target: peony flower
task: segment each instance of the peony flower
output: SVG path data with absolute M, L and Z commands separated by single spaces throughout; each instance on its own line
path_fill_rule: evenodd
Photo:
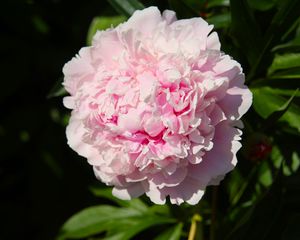
M 239 118 L 249 109 L 252 102 L 252 94 L 244 84 L 244 76 L 240 65 L 229 56 L 220 51 L 220 43 L 216 32 L 211 32 L 213 27 L 201 18 L 177 20 L 175 12 L 167 10 L 162 13 L 155 7 L 150 7 L 140 11 L 136 11 L 128 21 L 114 28 L 97 32 L 93 38 L 92 45 L 81 49 L 78 55 L 64 66 L 64 87 L 71 95 L 64 98 L 64 105 L 73 111 L 66 132 L 69 146 L 80 155 L 86 158 L 91 165 L 97 178 L 106 184 L 113 187 L 113 195 L 121 199 L 132 199 L 145 193 L 155 204 L 165 204 L 167 196 L 174 205 L 184 203 L 195 204 L 201 199 L 207 186 L 219 184 L 225 174 L 232 170 L 237 163 L 236 154 L 241 146 L 240 141 L 242 123 Z

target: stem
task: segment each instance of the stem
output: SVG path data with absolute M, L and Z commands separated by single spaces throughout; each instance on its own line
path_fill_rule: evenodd
M 195 213 L 192 218 L 191 223 L 191 225 L 189 233 L 188 240 L 195 240 L 197 229 L 197 222 L 201 222 L 202 221 L 202 217 L 199 214 Z
M 215 238 L 215 227 L 216 221 L 217 205 L 218 191 L 218 187 L 216 186 L 213 187 L 212 196 L 212 209 L 211 218 L 210 235 L 210 240 L 214 240 Z

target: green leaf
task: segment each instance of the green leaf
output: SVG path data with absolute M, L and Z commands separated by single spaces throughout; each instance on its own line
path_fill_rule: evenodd
M 240 183 L 240 186 L 234 197 L 231 199 L 231 203 L 232 207 L 233 207 L 238 204 L 238 203 L 241 199 L 243 195 L 248 187 L 248 186 L 251 182 L 256 173 L 257 173 L 258 167 L 253 167 L 244 181 Z
M 269 79 L 297 79 L 297 81 L 300 77 L 300 68 L 294 68 L 296 69 L 291 69 L 277 72 L 273 75 L 269 76 Z
M 260 183 L 265 187 L 269 187 L 273 182 L 273 177 L 271 169 L 269 166 L 267 161 L 263 161 L 260 165 L 259 171 L 258 174 L 258 178 Z
M 112 27 L 116 27 L 119 24 L 123 22 L 127 19 L 125 16 L 105 16 L 101 17 L 95 17 L 90 24 L 87 36 L 87 44 L 90 45 L 91 45 L 93 37 L 98 30 L 105 30 Z
M 129 207 L 138 210 L 142 212 L 145 212 L 149 210 L 149 208 L 144 202 L 137 198 L 129 201 L 121 200 L 117 198 L 112 195 L 112 189 L 110 188 L 104 187 L 106 188 L 95 187 L 97 186 L 92 186 L 91 185 L 90 190 L 95 196 L 105 198 L 112 201 L 116 203 L 120 206 L 125 207 Z
M 276 0 L 248 0 L 248 4 L 254 9 L 260 10 L 261 11 L 265 11 L 270 9 L 274 7 L 276 3 Z
M 190 8 L 194 10 L 193 11 L 197 12 L 197 10 L 205 9 L 207 7 L 206 5 L 207 1 L 205 0 L 186 0 L 182 1 L 182 0 L 180 1 L 184 2 L 184 4 Z
M 300 1 L 290 0 L 286 0 L 282 2 L 282 3 L 278 11 L 273 18 L 269 28 L 267 30 L 265 35 L 263 39 L 263 47 L 260 52 L 247 78 L 248 81 L 252 79 L 256 76 L 264 72 L 268 65 L 270 64 L 272 55 L 270 50 L 281 41 L 281 39 L 289 29 L 287 26 L 294 26 L 295 21 L 297 21 L 299 17 Z
M 67 94 L 67 92 L 64 87 L 63 88 L 62 81 L 63 81 L 61 77 L 57 82 L 56 80 L 56 82 L 52 88 L 49 92 L 47 96 L 48 100 L 50 98 L 63 96 Z
M 257 24 L 253 14 L 246 0 L 231 0 L 231 33 L 237 45 L 247 58 L 250 65 L 253 65 L 256 61 L 262 49 L 261 45 L 262 39 L 261 35 L 261 31 L 258 24 Z
M 293 152 L 292 156 L 292 160 L 291 169 L 294 173 L 295 172 L 299 169 L 300 165 L 300 158 L 298 154 L 296 153 L 298 152 Z
M 179 0 L 168 0 L 168 1 L 170 8 L 176 12 L 178 18 L 189 18 L 199 15 L 199 14 L 196 9 L 189 6 L 185 1 Z
M 128 240 L 132 239 L 132 237 L 146 229 L 154 226 L 168 224 L 173 223 L 177 220 L 173 219 L 159 216 L 151 215 L 145 215 L 141 217 L 140 217 L 124 219 L 115 223 L 118 225 L 117 227 L 112 229 L 108 232 L 107 237 L 102 240 Z
M 119 222 L 121 218 L 125 219 L 136 216 L 141 216 L 140 211 L 130 208 L 119 208 L 107 205 L 102 205 L 100 206 L 95 206 L 87 208 L 77 213 L 70 218 L 62 227 L 60 235 L 58 239 L 62 239 L 73 238 L 77 239 L 89 236 L 98 233 L 100 233 L 106 230 L 111 226 L 115 225 L 118 220 Z
M 175 226 L 170 228 L 169 228 L 162 233 L 153 240 L 179 240 L 181 236 L 183 224 L 181 223 L 180 223 Z
M 279 169 L 281 166 L 284 159 L 284 158 L 281 151 L 277 145 L 275 145 L 274 147 L 273 145 L 272 151 L 270 157 L 272 161 L 273 166 L 277 169 Z
M 264 124 L 265 124 L 266 128 L 271 128 L 269 127 L 275 124 L 286 112 L 290 106 L 292 101 L 297 93 L 298 93 L 298 88 L 285 104 L 281 106 L 278 110 L 274 111 L 273 113 L 269 115 Z
M 286 96 L 290 97 L 292 96 L 296 97 L 300 97 L 300 91 L 296 91 L 291 89 L 286 89 L 274 88 L 266 87 L 270 93 L 272 93 L 276 95 Z
M 170 214 L 170 209 L 168 205 L 154 205 L 150 207 L 150 211 L 159 215 L 164 215 L 169 216 Z
M 267 86 L 262 88 L 252 89 L 253 95 L 254 95 L 253 104 L 254 108 L 259 115 L 265 119 L 269 117 L 270 115 L 276 111 L 284 111 L 284 113 L 279 120 L 288 123 L 290 126 L 296 128 L 300 132 L 300 108 L 295 104 L 291 103 L 291 99 L 289 100 L 282 97 L 271 92 Z
M 33 25 L 37 31 L 43 34 L 48 34 L 50 29 L 49 26 L 45 20 L 44 22 L 44 20 L 41 16 L 37 15 L 33 15 L 32 17 L 32 21 Z
M 291 53 L 287 54 L 281 55 L 276 55 L 269 69 L 268 70 L 268 75 L 272 75 L 275 71 L 288 69 L 298 67 L 300 68 L 300 53 Z
M 243 184 L 245 181 L 245 180 L 241 174 L 239 170 L 240 169 L 235 169 L 235 170 L 231 172 L 227 179 L 228 179 L 227 190 L 229 195 L 229 199 L 232 204 L 233 201 L 235 197 L 236 199 L 236 197 L 239 192 L 239 191 L 243 185 Z
M 205 2 L 207 2 L 207 8 L 218 7 L 222 7 L 224 6 L 229 7 L 230 3 L 230 1 L 228 0 L 210 0 Z
M 216 29 L 222 28 L 226 28 L 230 26 L 231 20 L 231 15 L 228 13 L 222 13 L 224 14 L 215 15 L 206 19 L 208 23 L 213 24 Z
M 280 212 L 282 208 L 283 201 L 283 197 L 282 176 L 279 170 L 277 176 L 274 177 L 274 181 L 270 188 L 264 191 L 262 195 L 258 198 L 246 212 L 244 211 L 240 218 L 236 218 L 236 225 L 230 229 L 232 229 L 228 236 L 223 239 L 227 240 L 235 239 L 242 240 L 265 239 L 275 239 L 273 238 L 268 238 L 269 234 L 273 232 L 271 230 L 276 220 L 277 221 L 280 217 Z
M 283 167 L 283 172 L 285 176 L 289 176 L 295 173 L 299 169 L 300 163 L 300 159 L 297 153 L 298 152 L 293 152 L 291 159 L 291 162 L 290 163 L 286 163 L 288 162 L 286 161 Z
M 144 7 L 144 5 L 140 2 L 137 0 L 108 0 L 108 1 L 115 9 L 115 10 L 121 14 L 126 15 L 124 16 L 130 17 L 136 10 L 143 9 Z
M 275 46 L 272 50 L 273 52 L 278 51 L 284 50 L 285 51 L 289 50 L 293 50 L 295 51 L 300 49 L 300 36 L 295 37 L 293 40 L 292 40 L 286 43 Z

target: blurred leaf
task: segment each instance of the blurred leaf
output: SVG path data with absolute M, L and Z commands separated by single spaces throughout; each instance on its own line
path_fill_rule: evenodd
M 299 169 L 300 163 L 300 159 L 297 153 L 298 152 L 293 152 L 291 159 L 291 163 L 290 164 L 286 161 L 283 167 L 283 172 L 285 176 L 289 176 L 295 173 Z
M 178 18 L 190 18 L 196 16 L 194 15 L 198 16 L 200 13 L 200 8 L 198 11 L 194 8 L 188 5 L 185 1 L 179 0 L 168 0 L 169 5 L 171 8 L 171 9 L 175 11 Z
M 143 9 L 144 7 L 144 5 L 140 2 L 137 0 L 107 0 L 115 9 L 115 10 L 121 14 L 123 14 L 128 17 L 130 17 L 136 10 Z
M 37 15 L 33 15 L 35 16 L 32 16 L 32 22 L 37 31 L 43 34 L 48 34 L 49 32 L 49 27 L 47 23 L 43 20 L 41 16 Z
M 135 235 L 144 230 L 150 227 L 158 225 L 176 223 L 175 219 L 169 216 L 157 214 L 141 202 L 140 200 L 136 199 L 138 201 L 128 201 L 129 205 L 125 208 L 116 207 L 107 205 L 100 205 L 87 208 L 73 215 L 63 226 L 58 239 L 61 240 L 70 238 L 77 239 L 86 237 L 105 232 L 107 236 L 102 239 L 111 240 L 125 240 L 130 239 Z M 98 194 L 104 197 L 115 200 L 107 192 L 103 191 L 102 192 L 98 191 Z
M 294 173 L 295 172 L 299 169 L 300 163 L 300 158 L 298 154 L 296 153 L 298 152 L 293 152 L 292 156 L 292 160 L 291 169 Z
M 252 218 L 251 217 L 255 209 L 255 205 L 254 205 L 250 207 L 246 207 L 246 209 L 243 209 L 243 207 L 237 208 L 237 209 L 230 212 L 230 214 L 234 216 L 234 218 L 238 218 L 240 220 L 236 222 L 236 223 L 228 233 L 228 234 L 225 238 L 225 240 L 237 239 L 232 237 L 233 236 L 235 236 L 238 231 L 245 225 L 250 221 L 248 220 Z M 241 212 L 242 210 L 242 213 L 240 217 L 236 217 L 238 216 L 238 213 L 235 212 Z
M 280 55 L 276 55 L 271 65 L 268 70 L 268 75 L 270 75 L 274 73 L 275 71 L 280 70 L 288 69 L 298 67 L 300 71 L 300 53 L 290 53 L 288 54 Z
M 137 218 L 138 217 L 132 218 L 124 219 L 120 221 L 119 220 L 115 222 L 115 227 L 110 229 L 108 233 L 107 232 L 107 237 L 103 238 L 103 240 L 128 240 L 132 239 L 132 237 L 146 229 L 150 227 L 156 226 L 158 225 L 174 223 L 176 221 L 173 219 L 168 218 L 152 215 L 144 215 L 144 216 Z
M 191 9 L 192 9 L 192 11 L 198 14 L 200 10 L 206 8 L 206 4 L 207 0 L 181 0 L 181 2 Z
M 261 11 L 265 11 L 270 9 L 274 7 L 276 3 L 276 0 L 248 0 L 248 4 L 254 9 L 260 10 Z
M 283 173 L 285 176 L 289 176 L 293 174 L 298 171 L 300 164 L 300 159 L 297 153 L 298 152 L 292 152 L 292 155 L 289 157 L 283 155 L 281 150 L 280 150 L 279 146 L 273 146 L 271 157 L 273 165 L 276 169 L 279 169 L 283 164 Z M 292 159 L 287 159 L 287 158 L 291 158 Z
M 271 153 L 271 157 L 270 155 L 273 164 L 275 168 L 279 169 L 281 166 L 284 159 L 284 158 L 278 146 L 274 145 Z
M 210 0 L 208 1 L 207 2 L 207 8 L 218 7 L 224 6 L 228 6 L 230 5 L 230 1 L 228 0 Z
M 262 49 L 261 45 L 262 41 L 261 32 L 259 26 L 256 21 L 252 12 L 246 0 L 230 0 L 231 6 L 231 33 L 234 37 L 234 39 L 239 47 L 241 52 L 243 52 L 246 57 L 251 65 L 255 63 Z
M 269 79 L 299 79 L 300 77 L 300 68 L 294 68 L 296 69 L 291 69 L 283 71 L 276 72 L 276 74 L 269 76 Z
M 295 35 L 296 37 L 300 35 L 299 29 L 300 27 L 300 16 L 297 17 L 299 18 L 295 20 L 292 24 L 293 25 L 287 26 L 287 30 L 283 36 L 282 35 L 281 39 L 283 42 L 289 40 Z M 280 8 L 280 3 L 278 7 Z M 280 0 L 279 2 L 281 2 Z
M 251 182 L 256 174 L 258 169 L 258 166 L 256 166 L 252 168 L 246 178 L 241 184 L 240 182 L 240 186 L 238 190 L 232 199 L 231 203 L 231 207 L 233 207 L 238 204 L 246 190 L 248 186 Z
M 271 92 L 267 86 L 262 88 L 252 89 L 254 97 L 253 102 L 253 106 L 255 110 L 259 115 L 265 119 L 269 117 L 272 113 L 277 112 L 276 115 L 279 115 L 281 121 L 287 122 L 290 126 L 295 127 L 300 132 L 300 108 L 295 104 L 291 103 L 293 96 L 288 100 L 282 97 Z
M 106 230 L 110 227 L 115 225 L 117 220 L 118 221 L 123 218 L 127 219 L 127 218 L 135 216 L 141 216 L 141 214 L 138 210 L 129 208 L 119 208 L 107 205 L 103 205 L 99 206 L 95 206 L 87 208 L 77 213 L 70 218 L 63 226 L 61 232 L 58 239 L 76 238 L 75 239 L 86 237 L 98 233 L 102 232 Z
M 296 37 L 292 40 L 286 43 L 275 46 L 272 50 L 273 52 L 283 50 L 293 50 L 295 51 L 300 49 L 300 35 Z
M 277 94 L 283 96 L 287 96 L 292 97 L 290 96 L 300 97 L 300 91 L 290 90 L 292 89 L 287 89 L 273 88 L 267 87 L 269 92 L 270 92 L 276 95 Z
M 121 200 L 117 198 L 112 195 L 112 189 L 107 187 L 103 188 L 93 186 L 89 188 L 93 194 L 98 197 L 102 197 L 110 200 L 116 203 L 120 206 L 124 207 L 128 207 L 133 208 L 142 212 L 145 212 L 149 210 L 149 208 L 144 202 L 137 198 L 133 199 L 129 201 Z
M 297 93 L 298 93 L 298 88 L 289 99 L 277 110 L 271 113 L 267 118 L 264 124 L 266 128 L 269 128 L 275 124 L 286 112 L 290 106 L 292 101 Z
M 58 161 L 48 152 L 43 152 L 42 154 L 42 158 L 47 166 L 48 166 L 55 175 L 56 177 L 61 178 L 63 175 L 63 171 Z
M 227 186 L 229 195 L 230 202 L 232 203 L 236 195 L 238 194 L 239 190 L 244 182 L 245 181 L 242 176 L 239 170 L 240 169 L 234 169 L 236 170 L 232 171 L 228 177 L 228 182 Z
M 270 64 L 272 54 L 271 56 L 270 49 L 271 49 L 280 42 L 281 39 L 284 34 L 289 31 L 289 27 L 294 25 L 295 21 L 297 21 L 299 17 L 300 1 L 290 0 L 286 0 L 281 2 L 282 3 L 278 11 L 273 18 L 271 24 L 266 33 L 263 39 L 263 47 L 258 55 L 254 65 L 251 69 L 250 73 L 248 75 L 248 80 L 249 80 L 265 71 L 266 67 Z
M 254 205 L 250 208 L 242 215 L 242 219 L 238 219 L 236 225 L 225 239 L 227 240 L 231 239 L 238 240 L 269 239 L 274 239 L 272 238 L 268 238 L 269 234 L 272 233 L 272 228 L 274 224 L 279 218 L 282 207 L 283 199 L 282 176 L 281 172 L 279 171 L 272 186 L 266 191 L 264 191 L 263 195 L 258 199 Z
M 184 224 L 180 223 L 175 226 L 170 228 L 165 231 L 160 235 L 153 240 L 178 240 L 180 239 L 183 225 Z
M 218 14 L 220 15 L 215 15 L 206 19 L 208 23 L 213 24 L 216 29 L 221 28 L 226 28 L 230 26 L 231 20 L 231 16 L 229 12 L 228 13 Z
M 166 216 L 170 215 L 170 207 L 169 209 L 168 205 L 154 205 L 150 207 L 150 211 L 154 213 L 157 213 L 159 215 L 168 215 Z
M 47 98 L 50 98 L 63 96 L 67 94 L 67 91 L 65 89 L 62 84 L 63 80 L 63 78 L 62 78 L 57 81 L 49 92 L 47 96 Z
M 98 30 L 105 30 L 112 27 L 115 27 L 126 20 L 126 17 L 124 16 L 104 16 L 102 17 L 95 17 L 90 24 L 87 36 L 87 44 L 90 45 L 91 45 L 93 37 Z
M 258 174 L 259 182 L 265 187 L 269 187 L 273 182 L 273 177 L 271 168 L 269 166 L 267 161 L 263 161 L 260 165 L 259 171 Z

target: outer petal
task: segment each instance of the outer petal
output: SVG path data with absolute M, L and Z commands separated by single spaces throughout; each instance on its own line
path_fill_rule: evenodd
M 120 188 L 114 187 L 112 193 L 115 196 L 123 200 L 130 200 L 130 199 L 138 197 L 145 193 L 145 191 L 143 185 L 140 183 L 134 183 L 132 184 L 131 184 L 125 188 Z
M 173 11 L 169 10 L 165 10 L 162 15 L 163 19 L 165 19 L 168 24 L 170 24 L 175 21 L 177 20 L 176 13 Z
M 175 172 L 171 175 L 164 176 L 164 174 L 163 173 L 159 173 L 153 176 L 153 178 L 151 181 L 160 188 L 167 186 L 169 187 L 173 187 L 179 185 L 185 178 L 187 174 L 187 170 L 184 166 L 184 168 L 178 168 L 176 172 Z
M 218 35 L 216 32 L 213 32 L 208 36 L 207 41 L 207 49 L 220 50 L 221 46 Z
M 91 55 L 93 58 L 94 65 L 97 66 L 102 63 L 109 69 L 117 68 L 118 64 L 118 60 L 121 56 L 122 53 L 124 49 L 124 47 L 120 41 L 119 37 L 116 30 L 114 29 L 109 29 L 111 30 L 101 31 L 97 31 L 97 32 L 93 38 L 91 51 Z M 101 54 L 98 53 L 101 52 Z
M 82 48 L 77 56 L 75 57 L 70 61 L 64 65 L 63 70 L 64 76 L 65 76 L 63 84 L 65 88 L 71 95 L 75 94 L 79 86 L 85 81 L 90 80 L 90 78 L 85 78 L 88 76 L 94 73 L 94 69 L 92 65 L 91 64 L 91 60 L 90 49 L 91 48 L 87 47 L 86 48 Z
M 166 200 L 166 194 L 154 184 L 150 181 L 149 183 L 145 183 L 144 181 L 144 187 L 145 185 L 147 186 L 146 195 L 150 198 L 153 203 L 158 204 L 165 204 Z
M 144 9 L 135 11 L 133 15 L 129 18 L 127 22 L 120 26 L 121 31 L 127 31 L 131 29 L 135 29 L 133 30 L 138 31 L 146 35 L 150 35 L 157 26 L 162 20 L 161 14 L 157 7 L 151 7 Z
M 250 90 L 243 84 L 244 82 L 244 74 L 241 73 L 234 79 L 230 82 L 230 85 L 225 96 L 218 104 L 222 109 L 227 117 L 232 120 L 237 120 L 241 118 L 248 110 L 250 107 L 252 103 L 252 94 Z
M 186 202 L 192 205 L 193 205 L 197 204 L 202 197 L 204 193 L 205 187 L 205 185 L 202 185 L 200 181 L 198 179 L 194 179 L 190 177 L 186 177 L 186 179 L 179 185 L 175 187 L 170 188 L 170 187 L 163 188 L 162 190 L 165 194 L 170 196 L 170 200 L 172 204 L 176 204 L 179 205 L 184 202 Z
M 80 155 L 88 159 L 89 162 L 92 163 L 97 162 L 100 158 L 101 160 L 98 150 L 92 145 L 88 144 L 83 141 L 86 130 L 81 119 L 75 118 L 77 117 L 73 114 L 70 119 L 69 121 L 69 125 L 67 126 L 66 133 L 68 141 L 68 145 L 75 151 Z
M 241 131 L 238 129 L 232 126 L 230 121 L 224 121 L 216 126 L 215 135 L 213 141 L 215 147 L 210 151 L 206 153 L 203 157 L 203 161 L 199 164 L 189 168 L 189 176 L 196 179 L 204 185 L 216 183 L 214 181 L 229 172 L 233 169 L 237 162 L 236 155 L 237 151 L 241 148 L 241 144 L 237 141 L 240 140 Z

